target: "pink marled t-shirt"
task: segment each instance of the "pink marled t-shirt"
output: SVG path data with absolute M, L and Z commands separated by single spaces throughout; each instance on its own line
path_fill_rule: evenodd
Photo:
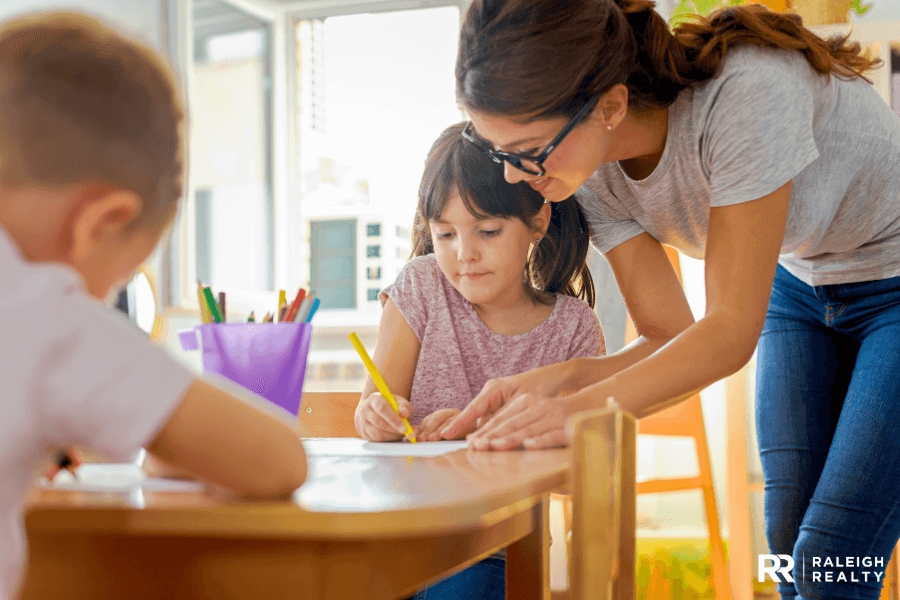
M 583 356 L 596 356 L 605 353 L 605 344 L 599 320 L 586 301 L 559 294 L 552 312 L 545 321 L 527 333 L 511 336 L 494 333 L 485 326 L 470 303 L 454 288 L 440 270 L 433 254 L 412 259 L 404 266 L 395 282 L 383 290 L 380 296 L 382 304 L 390 297 L 412 328 L 421 345 L 410 396 L 413 407 L 412 424 L 419 424 L 424 417 L 439 409 L 452 408 L 463 410 L 489 379 L 520 373 L 535 368 Z

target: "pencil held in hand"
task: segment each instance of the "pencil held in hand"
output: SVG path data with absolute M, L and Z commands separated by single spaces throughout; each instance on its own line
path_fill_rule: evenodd
M 402 420 L 406 428 L 406 435 L 412 444 L 417 442 L 413 429 L 406 418 L 400 416 L 398 404 L 389 389 L 358 337 L 355 333 L 351 333 L 349 337 L 352 343 L 359 354 L 378 390 Z

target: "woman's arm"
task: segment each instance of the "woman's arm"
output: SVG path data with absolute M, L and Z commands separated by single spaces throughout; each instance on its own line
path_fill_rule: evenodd
M 694 324 L 694 319 L 680 282 L 662 245 L 646 233 L 633 238 L 610 251 L 606 255 L 638 335 L 637 339 L 614 354 L 597 358 L 587 358 L 570 361 L 566 375 L 567 388 L 578 390 L 603 380 L 648 357 L 689 327 Z
M 499 408 L 492 419 L 471 437 L 474 447 L 502 449 L 515 447 L 527 441 L 526 446 L 541 447 L 566 443 L 563 429 L 566 418 L 575 412 L 603 406 L 610 395 L 626 410 L 640 417 L 653 413 L 738 370 L 751 357 L 763 325 L 786 222 L 791 188 L 790 182 L 774 192 L 755 201 L 711 209 L 706 250 L 705 275 L 707 307 L 704 317 L 685 328 L 669 341 L 665 341 L 672 331 L 664 324 L 674 302 L 676 329 L 683 324 L 684 294 L 673 295 L 668 281 L 651 282 L 641 270 L 660 275 L 661 261 L 652 260 L 649 268 L 627 253 L 609 257 L 627 305 L 635 319 L 641 339 L 617 356 L 637 357 L 646 352 L 646 357 L 636 361 L 623 359 L 618 373 L 601 373 L 605 378 L 566 398 L 554 401 L 525 394 Z M 592 378 L 579 368 L 572 377 Z M 615 356 L 604 360 L 604 372 Z
M 590 385 L 600 382 L 648 357 L 695 322 L 678 278 L 666 253 L 660 243 L 645 233 L 625 242 L 606 254 L 639 337 L 629 345 L 613 354 L 600 357 L 584 357 L 533 369 L 522 374 L 491 380 L 469 405 L 441 433 L 446 439 L 454 439 L 473 427 L 477 419 L 488 417 L 522 394 L 544 397 L 573 394 Z
M 421 347 L 418 338 L 390 296 L 385 303 L 379 327 L 376 345 L 373 355 L 373 360 L 389 389 L 396 399 L 402 415 L 407 418 L 412 415 L 412 407 L 408 400 Z M 405 434 L 405 426 L 398 415 L 378 392 L 372 378 L 368 376 L 355 415 L 355 426 L 360 435 L 369 441 L 385 441 L 402 438 Z

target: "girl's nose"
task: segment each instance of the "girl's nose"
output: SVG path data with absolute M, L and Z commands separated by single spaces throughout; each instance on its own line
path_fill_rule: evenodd
M 478 252 L 477 245 L 474 240 L 467 238 L 460 236 L 457 249 L 458 257 L 459 262 L 471 262 L 478 259 Z

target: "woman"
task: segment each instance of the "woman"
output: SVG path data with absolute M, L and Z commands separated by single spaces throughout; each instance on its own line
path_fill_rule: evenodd
M 487 421 L 468 439 L 475 449 L 537 448 L 565 444 L 564 421 L 574 412 L 603 406 L 608 396 L 639 417 L 652 413 L 740 369 L 758 348 L 758 432 L 766 486 L 766 527 L 771 552 L 795 557 L 795 582 L 779 584 L 783 597 L 877 598 L 882 584 L 878 578 L 900 533 L 900 439 L 892 428 L 900 415 L 900 268 L 900 122 L 862 75 L 875 64 L 845 39 L 825 41 L 801 26 L 799 18 L 756 7 L 731 8 L 677 28 L 673 37 L 649 0 L 507 0 L 472 0 L 463 25 L 457 65 L 457 95 L 472 119 L 464 135 L 504 165 L 508 182 L 525 181 L 553 202 L 576 193 L 589 219 L 593 244 L 607 257 L 639 335 L 639 340 L 609 357 L 579 359 L 488 382 L 477 398 L 443 432 L 450 439 L 480 417 Z M 661 243 L 705 261 L 707 310 L 696 323 Z M 869 557 L 880 568 L 834 568 L 822 573 L 824 557 Z

